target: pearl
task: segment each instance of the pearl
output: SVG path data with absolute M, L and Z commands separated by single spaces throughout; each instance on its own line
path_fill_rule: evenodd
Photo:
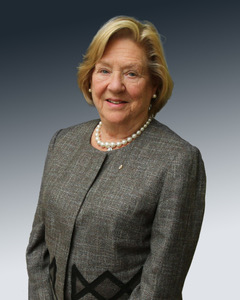
M 147 121 L 137 132 L 132 134 L 132 136 L 126 138 L 121 141 L 116 142 L 102 142 L 100 138 L 100 133 L 102 124 L 101 120 L 99 123 L 96 128 L 95 133 L 95 139 L 98 145 L 102 147 L 103 148 L 107 148 L 108 151 L 110 151 L 115 148 L 118 147 L 124 146 L 129 143 L 130 143 L 139 136 L 141 135 L 141 134 L 147 127 L 151 122 L 153 118 L 154 117 L 150 117 Z
M 122 142 L 118 142 L 116 143 L 117 147 L 118 147 L 122 146 Z
M 116 146 L 117 145 L 113 142 L 110 143 L 111 148 L 115 148 Z

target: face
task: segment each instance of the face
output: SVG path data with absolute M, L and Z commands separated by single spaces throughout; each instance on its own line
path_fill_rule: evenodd
M 126 38 L 120 38 L 118 39 L 114 39 L 108 44 L 102 57 L 96 64 L 92 76 L 91 83 L 92 97 L 101 119 L 103 123 L 108 126 L 115 125 L 123 125 L 136 127 L 136 124 L 142 125 L 148 117 L 148 110 L 151 99 L 156 90 L 151 81 L 149 71 L 147 65 L 147 58 L 144 49 L 130 39 Z

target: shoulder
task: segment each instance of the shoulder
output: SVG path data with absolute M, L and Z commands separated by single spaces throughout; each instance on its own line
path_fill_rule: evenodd
M 155 120 L 154 121 L 149 131 L 149 139 L 148 156 L 155 158 L 148 161 L 153 161 L 152 169 L 160 169 L 166 171 L 166 174 L 175 182 L 173 183 L 181 182 L 182 179 L 189 180 L 193 180 L 191 181 L 197 183 L 202 186 L 203 190 L 205 190 L 206 178 L 204 161 L 203 161 L 201 153 L 199 149 L 181 137 L 167 126 Z
M 98 120 L 93 120 L 86 122 L 71 126 L 67 128 L 62 129 L 58 131 L 57 136 L 58 140 L 69 138 L 69 139 L 78 137 L 80 138 L 86 134 L 91 134 L 94 129 L 98 123 L 100 121 Z
M 52 138 L 51 143 L 55 144 L 53 145 L 72 143 L 78 141 L 78 143 L 86 138 L 89 140 L 90 137 L 93 131 L 97 124 L 98 124 L 99 120 L 92 120 L 90 121 L 71 126 L 57 131 Z
M 196 147 L 192 145 L 187 141 L 181 137 L 167 126 L 154 119 L 152 122 L 146 135 L 147 138 L 151 147 L 155 146 L 155 148 L 160 150 L 161 151 L 168 149 L 168 151 L 186 151 L 196 149 Z
M 143 145 L 142 150 L 142 154 L 145 156 L 151 157 L 151 161 L 155 162 L 158 166 L 160 161 L 164 165 L 168 165 L 174 162 L 180 162 L 184 164 L 188 164 L 197 159 L 201 156 L 199 149 L 191 144 L 187 141 L 181 137 L 167 126 L 161 123 L 154 119 L 148 128 L 144 133 L 142 141 Z
M 48 149 L 48 155 L 55 153 L 58 156 L 62 154 L 67 155 L 71 155 L 76 151 L 81 148 L 83 150 L 86 148 L 89 143 L 91 135 L 99 120 L 93 120 L 87 122 L 68 127 L 68 128 L 61 129 L 56 132 L 53 136 L 50 142 Z

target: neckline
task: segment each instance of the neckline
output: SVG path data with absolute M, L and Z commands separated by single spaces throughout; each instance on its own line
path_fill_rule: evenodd
M 101 155 L 101 154 L 106 156 L 109 155 L 113 155 L 116 153 L 125 153 L 126 151 L 130 151 L 134 148 L 136 144 L 139 144 L 139 143 L 152 126 L 155 120 L 154 118 L 146 130 L 136 139 L 130 143 L 123 147 L 110 151 L 101 151 L 101 150 L 94 147 L 91 143 L 91 138 L 95 129 L 98 124 L 100 120 L 101 119 L 94 119 L 96 120 L 92 120 L 89 130 L 87 130 L 85 135 L 84 138 L 86 141 L 88 140 L 87 144 L 86 142 L 85 144 L 87 151 L 89 151 L 92 153 L 96 154 Z M 140 145 L 138 145 L 139 148 Z

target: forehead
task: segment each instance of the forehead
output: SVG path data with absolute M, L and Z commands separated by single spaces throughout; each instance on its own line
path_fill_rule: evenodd
M 101 63 L 120 62 L 128 64 L 136 64 L 142 66 L 146 66 L 147 62 L 147 59 L 145 51 L 142 46 L 141 46 L 129 38 L 118 38 L 112 40 L 108 43 L 106 47 L 103 55 L 99 61 Z

